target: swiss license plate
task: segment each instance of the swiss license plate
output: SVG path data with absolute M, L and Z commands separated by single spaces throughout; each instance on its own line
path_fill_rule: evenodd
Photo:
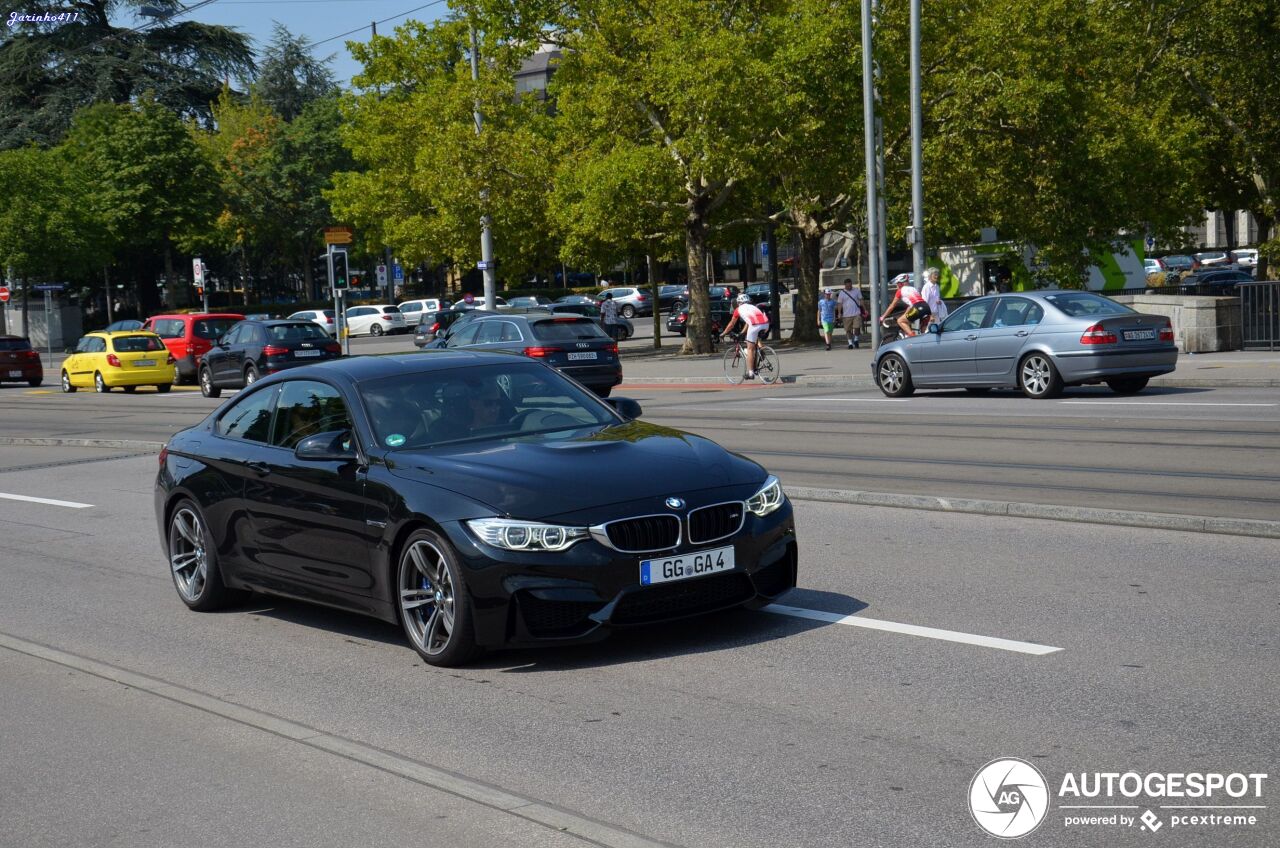
M 321 352 L 317 350 L 298 350 L 294 352 L 295 358 L 312 358 L 321 356 Z
M 597 353 L 593 351 L 591 352 L 572 352 L 568 353 L 568 359 L 572 361 L 579 360 L 593 360 L 597 359 Z
M 24 375 L 22 371 L 9 370 L 8 373 L 8 377 L 13 378 L 20 378 Z
M 156 364 L 156 360 L 150 359 L 144 360 L 136 360 L 133 365 L 140 368 L 147 367 L 154 367 Z
M 1156 330 L 1153 328 L 1129 330 L 1123 330 L 1123 338 L 1128 341 L 1143 340 L 1154 340 L 1156 337 Z
M 734 566 L 734 548 L 730 546 L 712 550 L 685 554 L 657 559 L 643 560 L 640 564 L 640 584 L 647 585 L 687 579 L 713 573 L 732 570 Z

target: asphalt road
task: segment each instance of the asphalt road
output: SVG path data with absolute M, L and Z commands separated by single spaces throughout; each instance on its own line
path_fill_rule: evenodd
M 1001 755 L 1036 763 L 1054 788 L 1068 771 L 1266 772 L 1258 825 L 1214 830 L 1165 826 L 1157 841 L 1173 845 L 1273 846 L 1280 840 L 1274 785 L 1280 734 L 1276 703 L 1277 541 L 803 502 L 796 505 L 802 550 L 800 585 L 783 603 L 811 613 L 853 614 L 849 626 L 766 612 L 739 612 L 627 633 L 605 643 L 568 650 L 496 653 L 463 671 L 424 668 L 393 626 L 262 597 L 222 615 L 191 614 L 177 600 L 159 547 L 151 503 L 155 457 L 73 456 L 67 464 L 22 469 L 27 447 L 0 447 L 0 493 L 88 505 L 75 507 L 0 498 L 0 820 L 11 845 L 355 845 L 386 841 L 434 845 L 573 845 L 567 833 L 414 782 L 376 765 L 386 753 L 652 839 L 691 847 L 992 845 L 967 812 L 967 789 L 978 767 Z M 1138 827 L 1067 828 L 1057 800 L 1028 846 L 1154 845 Z M 134 687 L 103 678 L 143 674 Z M 104 404 L 144 398 L 91 398 Z
M 1136 396 L 1120 397 L 1103 388 L 1081 387 L 1060 400 L 1034 403 L 1008 392 L 974 397 L 961 392 L 935 392 L 895 401 L 874 392 L 785 385 L 763 391 L 674 385 L 625 390 L 645 406 L 645 419 L 706 435 L 763 463 L 788 484 L 820 487 L 1253 519 L 1280 519 L 1280 398 L 1272 389 L 1204 389 L 1152 388 Z M 61 394 L 56 387 L 36 389 L 7 385 L 0 387 L 0 436 L 164 440 L 178 430 L 195 423 L 218 405 L 189 386 L 162 396 L 144 388 L 132 395 Z

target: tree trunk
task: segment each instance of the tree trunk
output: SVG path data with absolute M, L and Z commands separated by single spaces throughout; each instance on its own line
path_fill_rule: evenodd
M 250 279 L 249 266 L 247 260 L 247 254 L 242 244 L 241 249 L 241 271 L 242 285 L 243 305 L 247 307 L 250 303 Z
M 709 354 L 712 349 L 710 334 L 708 281 L 706 275 L 706 226 L 701 217 L 691 214 L 685 221 L 686 258 L 688 267 L 689 309 L 686 339 L 681 350 L 682 354 Z
M 793 330 L 791 338 L 793 342 L 803 342 L 816 341 L 819 335 L 817 325 L 817 304 L 821 264 L 821 235 L 808 235 L 800 233 L 799 281 Z
M 1255 220 L 1258 230 L 1258 245 L 1264 245 L 1271 240 L 1275 220 L 1273 216 L 1254 210 L 1250 210 Z M 1257 266 L 1255 272 L 1256 280 L 1269 280 L 1269 262 L 1265 253 L 1261 249 L 1258 255 Z

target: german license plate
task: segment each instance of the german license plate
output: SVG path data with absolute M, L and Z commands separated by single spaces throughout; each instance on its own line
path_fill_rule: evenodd
M 13 378 L 20 378 L 24 375 L 22 371 L 9 370 L 8 373 L 8 377 Z
M 734 569 L 734 548 L 730 546 L 717 549 L 657 559 L 643 560 L 640 564 L 640 584 L 647 585 L 681 580 Z
M 1141 340 L 1154 340 L 1156 337 L 1156 331 L 1153 327 L 1148 329 L 1126 330 L 1123 331 L 1123 338 L 1128 341 Z
M 593 351 L 591 352 L 572 352 L 568 353 L 568 359 L 572 361 L 581 360 L 593 360 L 597 359 L 597 353 Z
M 156 364 L 156 360 L 150 359 L 145 360 L 136 360 L 133 365 L 140 368 L 147 367 L 154 367 Z
M 298 350 L 294 352 L 295 358 L 312 358 L 321 356 L 321 352 L 317 350 Z

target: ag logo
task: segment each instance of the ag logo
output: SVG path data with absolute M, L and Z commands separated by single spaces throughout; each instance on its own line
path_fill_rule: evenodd
M 1014 758 L 1002 758 L 990 762 L 977 772 L 969 787 L 969 806 L 975 822 L 990 835 L 1008 839 L 1019 838 L 1032 832 L 1041 824 L 1048 811 L 1048 789 L 1044 777 L 1036 767 L 1022 760 Z

